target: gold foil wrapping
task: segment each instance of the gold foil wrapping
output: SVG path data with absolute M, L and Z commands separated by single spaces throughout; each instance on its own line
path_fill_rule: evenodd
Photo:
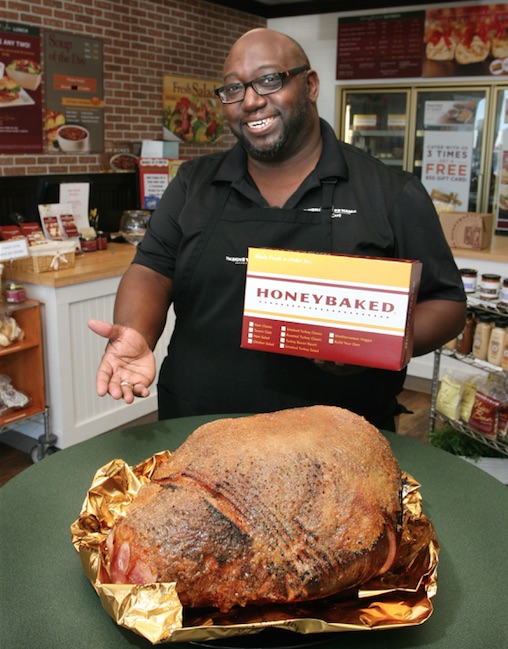
M 215 639 L 255 633 L 273 627 L 303 634 L 393 628 L 422 624 L 432 613 L 432 597 L 436 594 L 439 547 L 432 524 L 423 513 L 419 485 L 409 474 L 403 474 L 403 520 L 402 537 L 394 564 L 389 572 L 364 584 L 360 589 L 313 602 L 286 605 L 237 608 L 225 614 L 213 609 L 185 609 L 181 606 L 174 582 L 142 585 L 109 584 L 107 555 L 104 550 L 107 535 L 117 518 L 124 514 L 142 485 L 149 481 L 156 466 L 170 455 L 169 451 L 164 451 L 131 468 L 120 459 L 114 460 L 97 471 L 82 507 L 79 517 L 71 526 L 72 541 L 78 553 L 87 577 L 98 594 L 104 608 L 116 623 L 137 633 L 155 644 L 170 642 L 203 642 Z

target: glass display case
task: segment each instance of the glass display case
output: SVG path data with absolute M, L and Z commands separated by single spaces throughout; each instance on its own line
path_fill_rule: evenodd
M 368 152 L 388 165 L 415 173 L 433 196 L 450 202 L 452 209 L 463 211 L 495 212 L 497 216 L 496 231 L 508 233 L 508 85 L 484 82 L 403 83 L 390 85 L 337 87 L 337 109 L 336 132 L 341 139 Z M 501 173 L 504 165 L 504 179 Z
M 409 96 L 408 91 L 357 91 L 350 90 L 344 92 L 344 132 L 343 139 L 347 142 L 367 151 L 387 164 L 402 169 L 407 155 L 408 118 Z
M 499 87 L 495 89 L 495 94 L 492 102 L 493 106 L 488 119 L 493 125 L 489 181 L 487 207 L 487 211 L 495 213 L 495 228 L 498 233 L 508 234 L 508 87 Z
M 435 173 L 435 180 L 432 184 L 434 195 L 442 192 L 445 198 L 449 198 L 454 208 L 463 211 L 480 211 L 481 200 L 481 182 L 484 172 L 483 149 L 486 100 L 488 95 L 488 88 L 473 90 L 462 87 L 452 87 L 441 90 L 433 89 L 415 90 L 415 137 L 412 160 L 408 166 L 409 170 L 416 174 L 425 185 L 430 174 L 425 171 L 430 167 L 430 173 Z M 447 147 L 439 151 L 444 155 L 433 162 L 432 147 L 438 147 L 433 143 L 448 143 Z M 468 169 L 461 175 L 459 167 L 463 161 L 467 164 Z M 455 168 L 455 173 L 448 172 L 451 166 Z M 440 167 L 442 171 L 440 181 Z

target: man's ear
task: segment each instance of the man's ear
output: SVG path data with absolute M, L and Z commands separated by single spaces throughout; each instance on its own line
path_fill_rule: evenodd
M 309 98 L 316 104 L 318 98 L 319 92 L 319 85 L 320 83 L 318 73 L 314 69 L 310 69 L 310 70 L 306 72 L 305 79 L 308 89 L 309 94 Z

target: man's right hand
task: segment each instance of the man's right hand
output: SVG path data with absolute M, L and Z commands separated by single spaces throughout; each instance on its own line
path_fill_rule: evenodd
M 142 334 L 131 328 L 92 319 L 87 323 L 91 330 L 109 341 L 99 366 L 96 379 L 96 389 L 99 396 L 104 396 L 109 393 L 116 400 L 123 399 L 128 404 L 132 403 L 135 397 L 146 397 L 150 395 L 149 387 L 155 379 L 156 371 L 156 365 L 154 355 Z

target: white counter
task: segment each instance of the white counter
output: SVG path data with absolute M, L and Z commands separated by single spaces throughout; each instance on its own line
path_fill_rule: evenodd
M 65 448 L 157 411 L 157 396 L 155 382 L 151 389 L 151 395 L 145 399 L 136 399 L 132 405 L 126 405 L 123 400 L 117 401 L 108 396 L 100 398 L 95 391 L 95 379 L 97 368 L 107 341 L 88 330 L 87 322 L 91 317 L 111 322 L 116 291 L 122 275 L 133 256 L 134 248 L 117 243 L 117 248 L 111 246 L 108 251 L 89 253 L 76 261 L 75 272 L 71 270 L 45 273 L 35 276 L 18 272 L 17 277 L 24 282 L 28 297 L 42 301 L 43 334 L 45 361 L 46 400 L 49 407 L 50 430 L 57 438 L 56 447 Z M 174 321 L 172 309 L 169 314 L 166 328 L 155 350 L 158 367 L 165 356 Z M 16 427 L 20 432 L 36 439 L 44 433 L 43 425 L 33 421 Z M 87 279 L 101 273 L 109 276 L 99 279 Z M 93 275 L 90 264 L 97 266 Z M 113 261 L 115 265 L 111 268 L 107 265 Z

